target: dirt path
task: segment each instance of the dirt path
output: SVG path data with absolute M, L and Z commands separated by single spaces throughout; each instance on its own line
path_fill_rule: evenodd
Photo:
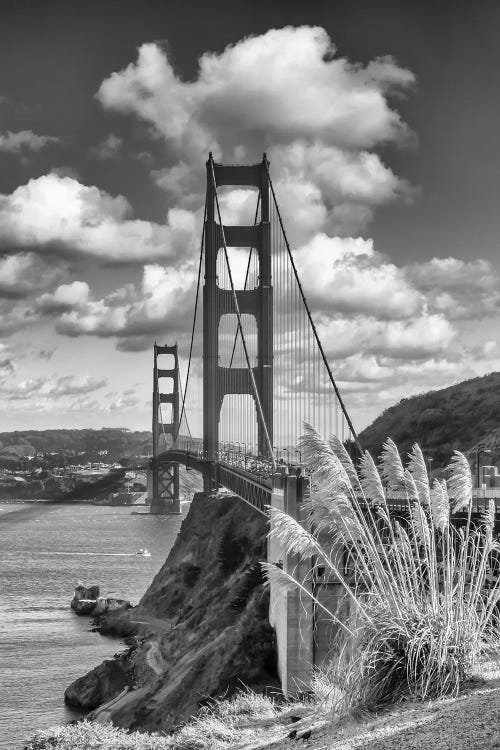
M 144 655 L 146 663 L 157 675 L 161 675 L 165 670 L 164 662 L 159 647 L 157 640 L 152 640 L 145 643 L 146 649 Z

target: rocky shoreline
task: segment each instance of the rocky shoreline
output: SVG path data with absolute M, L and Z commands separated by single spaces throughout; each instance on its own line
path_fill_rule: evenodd
M 259 562 L 266 556 L 266 519 L 240 500 L 232 497 L 210 499 L 198 492 L 194 499 L 167 560 L 136 607 L 111 608 L 99 615 L 96 629 L 103 634 L 127 639 L 127 650 L 106 661 L 70 685 L 64 694 L 67 702 L 93 712 L 89 718 L 97 722 L 111 720 L 117 726 L 129 729 L 169 732 L 193 716 L 211 698 L 230 695 L 243 686 L 279 692 L 274 632 L 268 622 L 268 593 L 263 583 Z
M 98 585 L 92 585 L 88 587 L 79 584 L 75 589 L 74 595 L 70 605 L 77 615 L 82 615 L 98 617 L 109 612 L 120 611 L 130 609 L 132 605 L 127 600 L 114 597 L 100 597 L 100 589 Z

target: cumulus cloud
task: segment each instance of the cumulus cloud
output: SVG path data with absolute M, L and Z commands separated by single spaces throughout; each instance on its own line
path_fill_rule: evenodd
M 25 185 L 19 187 L 10 195 L 0 195 L 0 246 L 11 253 L 15 248 L 39 253 L 48 252 L 71 256 L 93 257 L 110 262 L 141 262 L 161 258 L 175 258 L 192 246 L 198 229 L 195 214 L 182 208 L 171 208 L 168 212 L 166 226 L 131 218 L 132 210 L 127 200 L 121 195 L 114 197 L 94 186 L 86 186 L 69 176 L 63 177 L 53 173 L 31 180 Z
M 65 269 L 60 266 L 55 268 L 32 253 L 23 252 L 17 255 L 8 255 L 0 258 L 0 298 L 17 299 L 25 298 L 41 290 L 49 287 L 65 273 Z
M 430 309 L 444 314 L 451 319 L 471 319 L 498 314 L 500 310 L 500 275 L 497 268 L 493 267 L 491 263 L 483 259 L 468 261 L 451 257 L 443 258 L 436 257 L 426 262 L 411 264 L 406 270 L 407 279 L 425 294 Z
M 196 80 L 186 82 L 176 74 L 166 52 L 157 44 L 144 44 L 139 49 L 137 61 L 103 81 L 97 95 L 104 108 L 138 116 L 152 127 L 152 132 L 165 141 L 169 165 L 155 171 L 157 182 L 180 205 L 198 205 L 204 185 L 204 162 L 209 151 L 225 162 L 242 162 L 257 159 L 267 149 L 293 242 L 304 242 L 320 229 L 348 234 L 366 227 L 376 206 L 403 196 L 409 198 L 413 192 L 407 182 L 395 176 L 371 150 L 388 142 L 406 142 L 410 131 L 389 103 L 390 96 L 410 89 L 415 77 L 389 57 L 377 59 L 364 66 L 337 56 L 335 47 L 324 28 L 305 26 L 273 29 L 261 35 L 248 37 L 218 53 L 206 52 L 200 58 Z
M 38 152 L 50 144 L 59 142 L 60 138 L 51 136 L 41 136 L 36 134 L 30 130 L 23 130 L 16 132 L 8 131 L 4 133 L 0 133 L 0 152 L 5 152 L 17 154 L 25 154 L 29 152 Z
M 101 299 L 95 300 L 86 297 L 88 290 L 80 286 L 82 293 L 71 311 L 62 312 L 56 323 L 56 329 L 59 333 L 71 336 L 92 335 L 105 338 L 113 336 L 124 340 L 120 348 L 125 351 L 137 351 L 150 347 L 150 336 L 157 334 L 164 334 L 169 331 L 186 332 L 191 324 L 192 309 L 196 280 L 196 269 L 188 265 L 175 269 L 154 264 L 145 266 L 140 288 L 136 289 L 133 285 L 128 285 Z
M 75 281 L 70 284 L 61 285 L 52 293 L 46 293 L 37 299 L 35 304 L 37 309 L 45 313 L 58 313 L 75 309 L 82 309 L 88 304 L 89 296 L 89 285 L 85 282 Z
M 419 360 L 443 354 L 457 335 L 456 328 L 442 315 L 424 314 L 406 321 L 387 321 L 361 317 L 353 319 L 341 318 L 320 322 L 318 326 L 319 335 L 328 354 L 335 361 L 359 352 L 386 356 L 399 360 Z
M 386 95 L 410 87 L 414 81 L 413 73 L 398 66 L 392 58 L 386 57 L 364 66 L 336 57 L 336 50 L 324 28 L 305 27 L 273 29 L 262 35 L 250 37 L 227 47 L 221 54 L 205 52 L 200 59 L 196 81 L 184 82 L 176 75 L 166 53 L 156 44 L 145 44 L 140 47 L 137 63 L 111 76 L 102 83 L 97 95 L 104 106 L 123 112 L 133 112 L 149 123 L 181 152 L 193 144 L 198 152 L 210 146 L 220 154 L 224 148 L 246 147 L 248 132 L 261 140 L 272 141 L 274 136 L 289 141 L 303 138 L 316 139 L 350 148 L 369 148 L 381 142 L 407 137 L 408 131 L 398 114 L 388 106 Z
M 270 149 L 271 167 L 277 193 L 289 236 L 296 245 L 312 233 L 323 229 L 331 234 L 347 235 L 352 232 L 364 230 L 372 219 L 376 207 L 401 198 L 407 201 L 412 200 L 415 193 L 407 181 L 397 177 L 389 168 L 384 165 L 378 155 L 364 150 L 347 150 L 324 143 L 299 141 L 285 146 L 274 146 Z
M 124 143 L 122 138 L 111 133 L 96 146 L 90 148 L 88 153 L 91 158 L 103 160 L 114 159 L 119 155 L 123 148 Z
M 11 358 L 4 358 L 0 360 L 0 379 L 2 379 L 13 374 L 16 370 L 16 366 L 14 362 Z
M 374 250 L 373 241 L 360 238 L 340 238 L 319 234 L 296 252 L 296 262 L 301 280 L 313 308 L 319 312 L 330 314 L 339 313 L 374 316 L 380 319 L 400 320 L 409 318 L 419 313 L 423 308 L 424 297 L 407 281 L 403 270 L 391 263 L 386 262 Z

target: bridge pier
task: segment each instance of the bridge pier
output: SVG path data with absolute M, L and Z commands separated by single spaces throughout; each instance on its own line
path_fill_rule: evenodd
M 271 583 L 270 588 L 270 608 L 269 619 L 276 633 L 278 656 L 278 669 L 284 694 L 288 698 L 306 690 L 310 687 L 314 662 L 314 610 L 312 600 L 297 588 L 292 589 L 284 594 Z M 299 521 L 302 519 L 302 502 L 309 490 L 307 478 L 284 474 L 274 474 L 271 505 L 286 512 Z M 310 560 L 300 560 L 299 555 L 286 555 L 280 542 L 273 538 L 268 538 L 268 561 L 279 565 L 285 571 L 299 580 L 303 579 L 310 570 Z
M 179 412 L 179 377 L 177 344 L 170 346 L 161 346 L 154 343 L 153 393 L 153 414 L 152 425 L 153 447 L 153 456 L 148 474 L 148 497 L 150 504 L 150 514 L 181 514 L 179 488 L 179 467 L 178 463 L 160 461 L 160 438 L 164 440 L 163 452 L 172 446 L 177 439 L 180 427 Z M 169 355 L 174 357 L 174 366 L 168 369 L 162 369 L 158 367 L 158 355 Z M 167 393 L 160 392 L 158 381 L 162 378 L 172 380 L 172 391 Z M 162 421 L 161 404 L 168 404 L 171 408 L 171 416 L 167 422 Z
M 284 594 L 271 581 L 269 622 L 275 628 L 278 654 L 278 669 L 284 694 L 288 698 L 309 690 L 314 668 L 321 667 L 333 658 L 337 647 L 339 625 L 331 620 L 309 595 L 294 587 Z M 346 620 L 350 614 L 342 585 L 331 573 L 313 559 L 286 554 L 281 543 L 276 539 L 268 537 L 268 561 L 279 565 L 286 572 L 302 583 L 317 600 L 342 620 Z M 309 478 L 302 476 L 289 475 L 284 472 L 274 476 L 271 500 L 271 505 L 287 513 L 299 522 L 304 520 L 303 502 L 309 495 Z M 335 558 L 337 567 L 342 570 L 344 549 L 331 550 L 331 539 L 324 539 L 324 546 Z M 313 568 L 313 576 L 309 575 Z

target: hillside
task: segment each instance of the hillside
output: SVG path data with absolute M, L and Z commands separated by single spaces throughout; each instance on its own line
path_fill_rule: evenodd
M 82 463 L 102 460 L 111 463 L 127 457 L 146 455 L 151 452 L 151 433 L 146 431 L 132 431 L 121 428 L 103 428 L 99 430 L 87 429 L 71 429 L 31 430 L 7 432 L 0 432 L 0 464 L 5 464 L 7 468 L 11 468 L 9 464 L 14 464 L 24 457 L 48 457 L 52 455 L 54 464 L 68 463 Z
M 453 386 L 405 399 L 386 410 L 368 427 L 359 434 L 362 446 L 377 457 L 385 439 L 390 436 L 398 446 L 402 454 L 408 452 L 415 441 L 419 443 L 426 457 L 433 458 L 432 469 L 446 465 L 454 449 L 472 453 L 478 444 L 484 444 L 493 451 L 483 463 L 497 463 L 500 459 L 500 372 L 461 382 Z

